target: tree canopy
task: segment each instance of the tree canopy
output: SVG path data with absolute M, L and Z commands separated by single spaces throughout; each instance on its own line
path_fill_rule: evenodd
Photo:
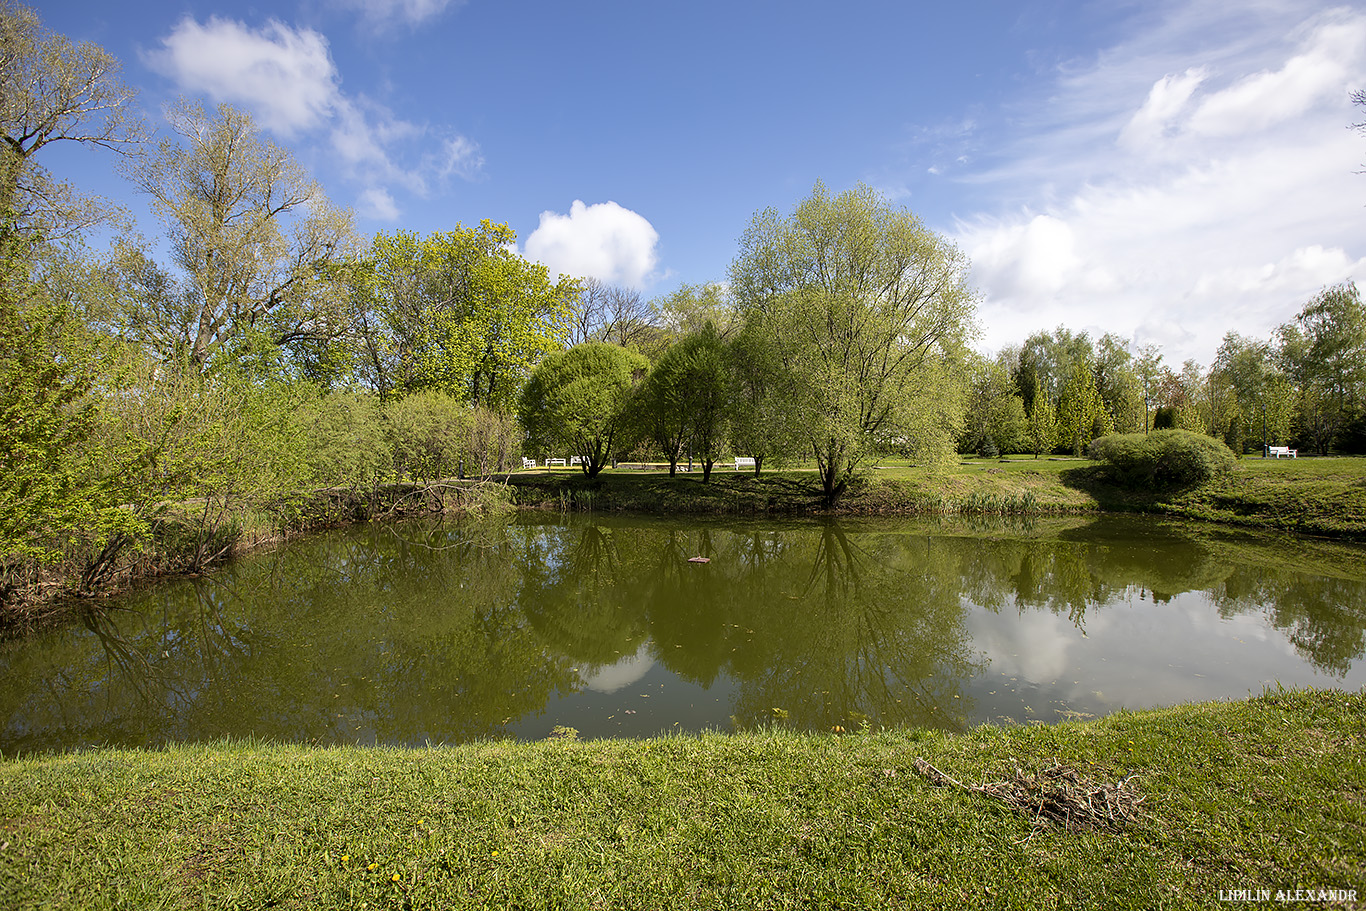
M 820 472 L 827 504 L 840 497 L 857 468 L 879 447 L 901 449 L 931 463 L 951 454 L 962 415 L 962 370 L 956 369 L 973 328 L 974 299 L 966 281 L 967 261 L 951 243 L 928 229 L 912 212 L 891 205 L 865 185 L 833 196 L 819 183 L 788 217 L 771 209 L 754 216 L 731 270 L 731 286 L 744 320 L 776 341 L 788 380 L 797 391 L 785 420 L 803 428 Z

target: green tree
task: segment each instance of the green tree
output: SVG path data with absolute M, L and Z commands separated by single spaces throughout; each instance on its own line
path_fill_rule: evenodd
M 533 371 L 520 397 L 519 417 L 532 449 L 539 452 L 566 451 L 580 457 L 584 474 L 593 478 L 608 464 L 623 427 L 626 405 L 632 390 L 648 370 L 648 361 L 638 353 L 607 343 L 589 342 L 546 357 Z
M 1028 450 L 1033 453 L 1036 460 L 1043 452 L 1051 452 L 1058 442 L 1059 433 L 1056 406 L 1045 395 L 1037 394 L 1028 411 L 1025 434 Z
M 760 474 L 766 461 L 783 456 L 801 446 L 800 429 L 791 425 L 786 418 L 795 410 L 788 400 L 793 393 L 782 362 L 778 341 L 751 322 L 746 322 L 728 339 L 726 347 L 729 364 L 729 433 L 736 455 L 753 457 L 756 476 Z
M 670 475 L 676 474 L 680 453 L 685 449 L 703 463 L 703 481 L 707 482 L 725 438 L 728 379 L 726 349 L 713 324 L 707 323 L 671 346 L 652 369 L 633 398 L 631 424 L 658 444 L 670 462 Z
M 977 355 L 968 358 L 971 380 L 966 410 L 967 418 L 965 431 L 960 443 L 960 450 L 988 455 L 1019 451 L 1025 446 L 1027 418 L 1022 399 L 1017 393 L 1010 369 L 1008 355 L 990 361 Z
M 178 277 L 157 266 L 136 246 L 125 246 L 121 267 L 135 293 L 130 294 L 124 319 L 127 333 L 166 360 L 182 359 L 197 369 L 255 352 L 270 358 L 277 350 L 329 344 L 351 327 L 337 266 L 351 253 L 354 237 L 350 213 L 335 209 L 286 150 L 261 137 L 250 115 L 223 104 L 211 119 L 198 103 L 185 102 L 168 111 L 168 121 L 180 140 L 163 142 L 155 153 L 142 157 L 130 171 L 135 184 L 147 195 L 165 227 Z
M 384 398 L 426 388 L 441 389 L 472 406 L 510 411 L 535 364 L 545 355 L 561 349 L 570 332 L 572 315 L 581 291 L 572 278 L 551 282 L 544 266 L 526 260 L 511 249 L 516 235 L 507 226 L 484 220 L 476 230 L 462 227 L 421 238 L 410 232 L 375 236 L 364 267 L 357 272 L 356 285 L 362 324 L 362 375 Z
M 819 183 L 809 197 L 798 204 L 789 218 L 767 209 L 753 218 L 731 270 L 731 288 L 743 317 L 774 337 L 793 391 L 788 422 L 803 429 L 817 464 L 827 505 L 833 505 L 871 453 L 882 447 L 900 447 L 929 464 L 949 460 L 962 418 L 962 351 L 972 328 L 974 301 L 966 281 L 967 263 L 959 251 L 906 210 L 892 206 L 865 185 L 833 196 Z
M 1086 360 L 1078 358 L 1072 362 L 1071 369 L 1058 404 L 1058 428 L 1059 442 L 1076 456 L 1080 456 L 1090 444 L 1091 440 L 1113 431 L 1113 423 L 1096 388 L 1095 377 L 1090 365 Z
M 106 204 L 81 194 L 56 178 L 35 159 L 44 148 L 59 143 L 75 143 L 126 152 L 144 139 L 144 128 L 134 112 L 135 90 L 118 80 L 119 62 L 103 48 L 84 42 L 78 44 L 44 29 L 34 11 L 11 0 L 0 0 L 0 211 L 10 213 L 15 229 L 40 233 L 50 240 L 68 236 L 107 218 L 112 212 Z
M 120 514 L 109 509 L 108 498 L 87 445 L 98 417 L 98 402 L 91 394 L 97 379 L 97 352 L 72 308 L 52 298 L 31 278 L 33 239 L 20 235 L 12 218 L 0 223 L 0 466 L 0 570 L 9 575 L 31 562 L 50 564 L 65 558 L 75 545 L 101 538 Z
M 1325 289 L 1308 302 L 1296 317 L 1295 323 L 1280 328 L 1281 358 L 1288 367 L 1300 395 L 1300 423 L 1302 430 L 1320 453 L 1327 454 L 1339 435 L 1360 412 L 1366 401 L 1366 308 L 1354 283 L 1348 282 Z

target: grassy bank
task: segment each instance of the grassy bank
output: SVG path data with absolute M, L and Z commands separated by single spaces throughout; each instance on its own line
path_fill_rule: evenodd
M 491 743 L 413 751 L 236 743 L 152 751 L 98 751 L 0 761 L 0 905 L 7 908 L 222 907 L 395 908 L 578 907 L 1141 908 L 1218 906 L 1220 889 L 1355 889 L 1366 900 L 1366 694 L 1310 691 L 1120 715 L 1088 723 L 978 730 L 956 736 L 919 732 L 803 736 L 780 731 L 631 741 Z M 1073 825 L 1043 821 L 1039 814 L 1070 804 Z
M 1175 491 L 1129 490 L 1110 483 L 1100 464 L 1080 459 L 1038 459 L 1015 457 L 998 460 L 968 460 L 947 469 L 933 472 L 893 462 L 873 469 L 855 481 L 833 512 L 848 515 L 940 514 L 1028 515 L 1069 514 L 1099 511 L 1152 512 L 1224 523 L 1366 541 L 1366 459 L 1349 457 L 1286 460 L 1242 459 L 1228 476 L 1190 489 Z M 633 511 L 657 514 L 809 514 L 821 511 L 820 486 L 812 470 L 766 471 L 762 476 L 725 470 L 714 472 L 710 483 L 702 484 L 699 472 L 670 478 L 663 471 L 607 470 L 591 481 L 575 470 L 518 472 L 511 477 L 516 503 L 526 507 Z

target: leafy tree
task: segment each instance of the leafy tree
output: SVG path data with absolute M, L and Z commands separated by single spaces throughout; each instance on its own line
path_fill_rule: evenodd
M 789 423 L 786 417 L 795 410 L 788 400 L 792 393 L 791 384 L 787 381 L 778 341 L 748 320 L 727 341 L 726 349 L 729 365 L 728 413 L 730 438 L 737 454 L 753 457 L 756 476 L 760 474 L 766 461 L 796 449 L 801 445 L 800 430 Z
M 1294 324 L 1280 327 L 1281 356 L 1300 391 L 1300 426 L 1320 453 L 1327 454 L 1339 433 L 1358 415 L 1366 401 L 1366 308 L 1354 283 L 1347 282 L 1325 289 L 1308 302 L 1297 316 Z
M 385 425 L 385 417 L 373 395 L 340 392 L 319 396 L 303 405 L 299 410 L 297 423 L 305 443 L 306 459 L 313 484 L 325 487 L 341 486 L 357 491 L 372 490 L 391 472 L 393 464 L 393 445 Z
M 1105 334 L 1096 345 L 1095 367 L 1096 385 L 1105 409 L 1113 419 L 1115 431 L 1126 433 L 1146 430 L 1146 416 L 1142 385 L 1127 341 L 1113 334 Z
M 1086 360 L 1079 358 L 1073 361 L 1067 381 L 1063 388 L 1058 407 L 1058 428 L 1059 442 L 1076 456 L 1080 456 L 1093 439 L 1113 431 L 1113 424 L 1096 387 L 1095 379 L 1091 366 Z
M 1057 407 L 1044 395 L 1037 393 L 1028 411 L 1025 433 L 1028 450 L 1033 453 L 1036 460 L 1043 452 L 1051 452 L 1058 442 L 1058 434 Z
M 153 209 L 165 225 L 178 277 L 159 267 L 135 246 L 125 247 L 121 268 L 133 289 L 124 319 L 128 334 L 166 360 L 181 359 L 198 369 L 254 352 L 270 355 L 277 348 L 302 348 L 331 342 L 350 327 L 336 266 L 351 252 L 353 236 L 351 214 L 335 209 L 288 152 L 261 137 L 250 115 L 223 104 L 211 119 L 197 103 L 184 102 L 171 110 L 167 118 L 181 141 L 166 141 L 130 169 L 133 180 L 152 200 Z
M 871 453 L 881 446 L 898 446 L 933 464 L 950 458 L 962 414 L 961 351 L 970 329 L 975 304 L 966 282 L 967 264 L 959 251 L 906 210 L 893 207 L 865 185 L 834 196 L 818 183 L 811 196 L 799 203 L 789 218 L 767 209 L 753 218 L 731 270 L 731 286 L 743 317 L 774 337 L 793 390 L 789 422 L 803 429 L 817 463 L 827 505 L 833 504 Z
M 89 43 L 76 43 L 45 30 L 34 11 L 11 0 L 0 0 L 0 210 L 9 213 L 16 229 L 39 233 L 50 239 L 64 238 L 108 217 L 112 211 L 103 203 L 82 195 L 41 166 L 35 159 L 45 147 L 58 143 L 76 143 L 124 152 L 144 139 L 143 126 L 132 110 L 136 91 L 118 80 L 119 62 L 104 49 Z
M 104 536 L 104 527 L 118 520 L 119 512 L 110 510 L 106 491 L 100 483 L 87 444 L 97 422 L 97 401 L 90 395 L 98 378 L 96 351 L 71 308 L 45 294 L 43 288 L 32 280 L 30 258 L 35 242 L 19 233 L 12 218 L 0 223 L 0 466 L 0 568 L 16 569 L 29 562 L 51 564 L 63 559 L 74 545 Z
M 476 230 L 461 227 L 423 239 L 409 232 L 375 236 L 365 266 L 357 272 L 356 289 L 362 314 L 362 374 L 384 398 L 426 388 L 441 389 L 470 405 L 509 411 L 534 365 L 547 353 L 560 350 L 570 331 L 574 303 L 580 292 L 574 279 L 551 282 L 544 266 L 526 260 L 511 250 L 516 235 L 507 226 L 484 220 Z
M 988 454 L 1020 451 L 1025 445 L 1027 419 L 1022 399 L 1017 393 L 1008 363 L 1008 356 L 989 360 L 974 355 L 967 360 L 972 376 L 967 405 L 967 425 L 959 447 L 964 451 Z
M 675 476 L 680 455 L 685 447 L 703 463 L 703 481 L 707 482 L 724 440 L 728 402 L 727 391 L 728 383 L 726 350 L 714 326 L 709 322 L 669 348 L 650 372 L 633 398 L 631 409 L 631 423 L 660 446 L 670 463 L 670 474 Z
M 566 451 L 580 457 L 584 474 L 593 478 L 608 464 L 623 427 L 626 404 L 632 390 L 649 368 L 648 361 L 637 352 L 600 342 L 589 342 L 548 356 L 533 370 L 520 398 L 519 419 L 528 436 L 528 445 L 539 452 Z
M 1161 369 L 1162 355 L 1157 345 L 1149 343 L 1139 347 L 1136 363 L 1136 373 L 1141 384 L 1144 407 L 1144 433 L 1150 431 L 1149 418 L 1157 402 Z
M 469 431 L 470 416 L 468 407 L 450 395 L 439 390 L 429 389 L 389 402 L 385 409 L 394 460 L 394 467 L 399 475 L 428 483 L 457 475 L 466 453 Z

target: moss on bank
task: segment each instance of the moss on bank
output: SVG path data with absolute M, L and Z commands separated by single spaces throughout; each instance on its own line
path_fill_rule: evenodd
M 1274 692 L 1239 702 L 1183 706 L 1047 727 L 982 728 L 958 736 L 920 731 L 816 735 L 772 730 L 749 734 L 579 742 L 566 735 L 540 743 L 498 742 L 419 750 L 232 743 L 14 758 L 0 762 L 0 906 L 15 909 L 214 906 L 457 908 L 469 907 L 884 908 L 1211 907 L 1229 890 L 1354 890 L 1366 899 L 1366 693 Z M 1002 801 L 1003 784 L 1034 779 L 1051 768 L 1082 794 L 1123 785 L 1133 798 L 1112 822 L 1095 813 L 1071 826 L 1039 822 L 1028 801 Z M 946 785 L 916 760 L 924 760 L 962 785 Z

